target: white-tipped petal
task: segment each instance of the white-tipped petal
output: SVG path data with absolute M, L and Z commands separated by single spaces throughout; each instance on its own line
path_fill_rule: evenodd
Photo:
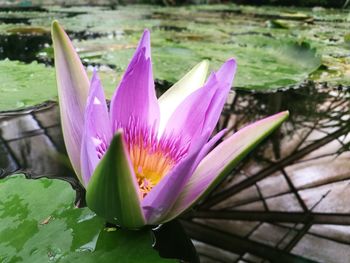
M 84 122 L 84 115 L 89 88 L 89 80 L 82 64 L 69 38 L 57 21 L 52 22 L 52 36 L 54 52 L 56 75 L 60 108 L 60 114 L 64 139 L 68 155 L 71 161 L 73 167 L 80 181 L 83 183 L 83 180 L 81 176 L 80 155 Z
M 160 109 L 160 121 L 158 134 L 159 138 L 163 132 L 168 121 L 170 117 L 176 109 L 186 97 L 196 90 L 200 88 L 204 85 L 208 70 L 209 63 L 206 59 L 198 64 L 193 68 L 180 80 L 176 83 L 163 94 L 158 100 L 159 105 Z

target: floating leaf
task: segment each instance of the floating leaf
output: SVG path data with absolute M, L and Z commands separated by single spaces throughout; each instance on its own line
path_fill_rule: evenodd
M 87 208 L 82 209 L 74 208 L 73 202 L 74 198 L 74 193 L 69 184 L 62 181 L 45 179 L 28 180 L 20 176 L 15 176 L 0 180 L 0 262 L 7 262 L 24 261 L 29 262 L 73 262 L 77 260 L 87 262 L 108 262 L 117 261 L 122 258 L 126 262 L 173 262 L 159 257 L 156 251 L 152 249 L 152 239 L 149 231 L 124 231 L 119 230 L 108 232 L 104 229 L 104 222 Z
M 42 102 L 46 100 L 56 100 L 57 96 L 57 91 L 54 68 L 33 62 L 28 65 L 18 61 L 3 60 L 5 61 L 0 61 L 0 91 L 1 95 L 0 106 L 0 111 L 31 106 Z M 103 68 L 100 70 L 101 74 L 102 82 L 107 89 L 107 96 L 110 97 L 115 88 L 118 81 L 118 75 L 112 70 L 107 68 Z M 93 72 L 89 70 L 88 73 L 89 75 Z
M 131 6 L 118 7 L 118 10 L 109 10 L 99 7 L 81 7 L 71 8 L 49 7 L 47 12 L 21 13 L 0 13 L 0 19 L 25 17 L 31 25 L 0 24 L 0 32 L 5 38 L 9 32 L 25 32 L 30 28 L 37 28 L 44 32 L 49 30 L 51 21 L 50 17 L 58 19 L 69 32 L 73 39 L 78 40 L 74 43 L 84 64 L 102 66 L 101 70 L 105 76 L 101 76 L 108 97 L 112 94 L 132 54 L 140 33 L 147 26 L 152 32 L 152 46 L 155 75 L 156 79 L 174 82 L 196 64 L 204 59 L 211 60 L 211 69 L 215 68 L 229 57 L 236 57 L 238 62 L 238 73 L 234 85 L 236 87 L 261 90 L 296 85 L 305 80 L 322 64 L 327 66 L 320 69 L 317 74 L 313 74 L 312 79 L 321 82 L 326 81 L 335 85 L 348 85 L 348 62 L 345 58 L 349 52 L 348 29 L 349 13 L 345 10 L 293 8 L 294 13 L 287 7 L 260 7 L 229 5 L 183 7 Z M 52 74 L 45 67 L 35 64 L 17 66 L 18 62 L 7 62 L 1 65 L 0 82 L 0 90 L 6 99 L 1 101 L 0 109 L 18 108 L 57 97 Z M 45 48 L 38 55 L 42 61 L 45 57 L 50 62 L 50 48 Z M 268 28 L 265 23 L 269 20 L 278 23 L 280 28 Z M 33 75 L 33 82 L 26 76 L 26 71 Z M 26 39 L 26 35 L 21 35 L 23 44 Z M 342 73 L 335 72 L 339 67 Z M 327 58 L 334 58 L 333 63 Z M 23 56 L 27 54 L 23 48 Z M 100 24 L 103 17 L 104 23 Z M 7 54 L 6 49 L 3 55 Z
M 0 110 L 19 108 L 40 103 L 45 100 L 51 99 L 55 99 L 57 95 L 55 80 L 54 70 L 38 63 L 34 62 L 30 64 L 26 64 L 15 61 L 3 60 L 5 61 L 0 61 L 0 91 L 1 95 L 0 106 Z

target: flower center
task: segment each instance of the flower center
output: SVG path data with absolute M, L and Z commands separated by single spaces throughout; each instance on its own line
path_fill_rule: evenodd
M 143 128 L 135 124 L 128 126 L 131 128 L 124 130 L 125 139 L 136 176 L 139 187 L 141 198 L 143 198 L 150 192 L 153 187 L 157 185 L 166 174 L 187 154 L 189 143 L 184 144 L 181 139 L 173 136 L 162 136 L 162 138 L 158 139 L 153 129 L 148 128 Z
M 158 149 L 156 151 L 152 150 L 149 146 L 143 147 L 146 145 L 131 145 L 129 151 L 131 159 L 137 179 L 140 188 L 141 196 L 145 197 L 148 193 L 171 169 L 175 164 L 177 160 L 174 160 L 164 152 Z

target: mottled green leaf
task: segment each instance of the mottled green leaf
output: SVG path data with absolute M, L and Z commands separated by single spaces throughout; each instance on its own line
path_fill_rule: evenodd
M 87 208 L 79 209 L 74 207 L 73 203 L 74 197 L 74 192 L 68 183 L 58 180 L 41 179 L 35 180 L 29 180 L 19 175 L 0 180 L 0 262 L 115 262 L 119 261 L 126 262 L 172 262 L 159 257 L 157 252 L 151 248 L 152 242 L 150 231 L 133 231 L 119 230 L 110 232 L 104 229 L 105 222 Z

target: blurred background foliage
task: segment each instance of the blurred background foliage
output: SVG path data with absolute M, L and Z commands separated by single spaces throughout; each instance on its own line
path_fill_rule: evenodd
M 237 4 L 260 5 L 273 5 L 296 6 L 300 6 L 315 7 L 313 6 L 328 7 L 343 8 L 348 6 L 350 0 L 230 0 L 232 1 L 226 0 L 73 0 L 6 0 L 4 1 L 0 1 L 0 6 L 5 6 L 14 7 L 12 6 L 27 7 L 45 5 L 60 5 L 64 6 L 79 5 L 104 5 L 115 6 L 121 4 L 133 4 L 138 3 L 147 4 L 170 5 L 197 4 L 214 4 L 233 3 Z

